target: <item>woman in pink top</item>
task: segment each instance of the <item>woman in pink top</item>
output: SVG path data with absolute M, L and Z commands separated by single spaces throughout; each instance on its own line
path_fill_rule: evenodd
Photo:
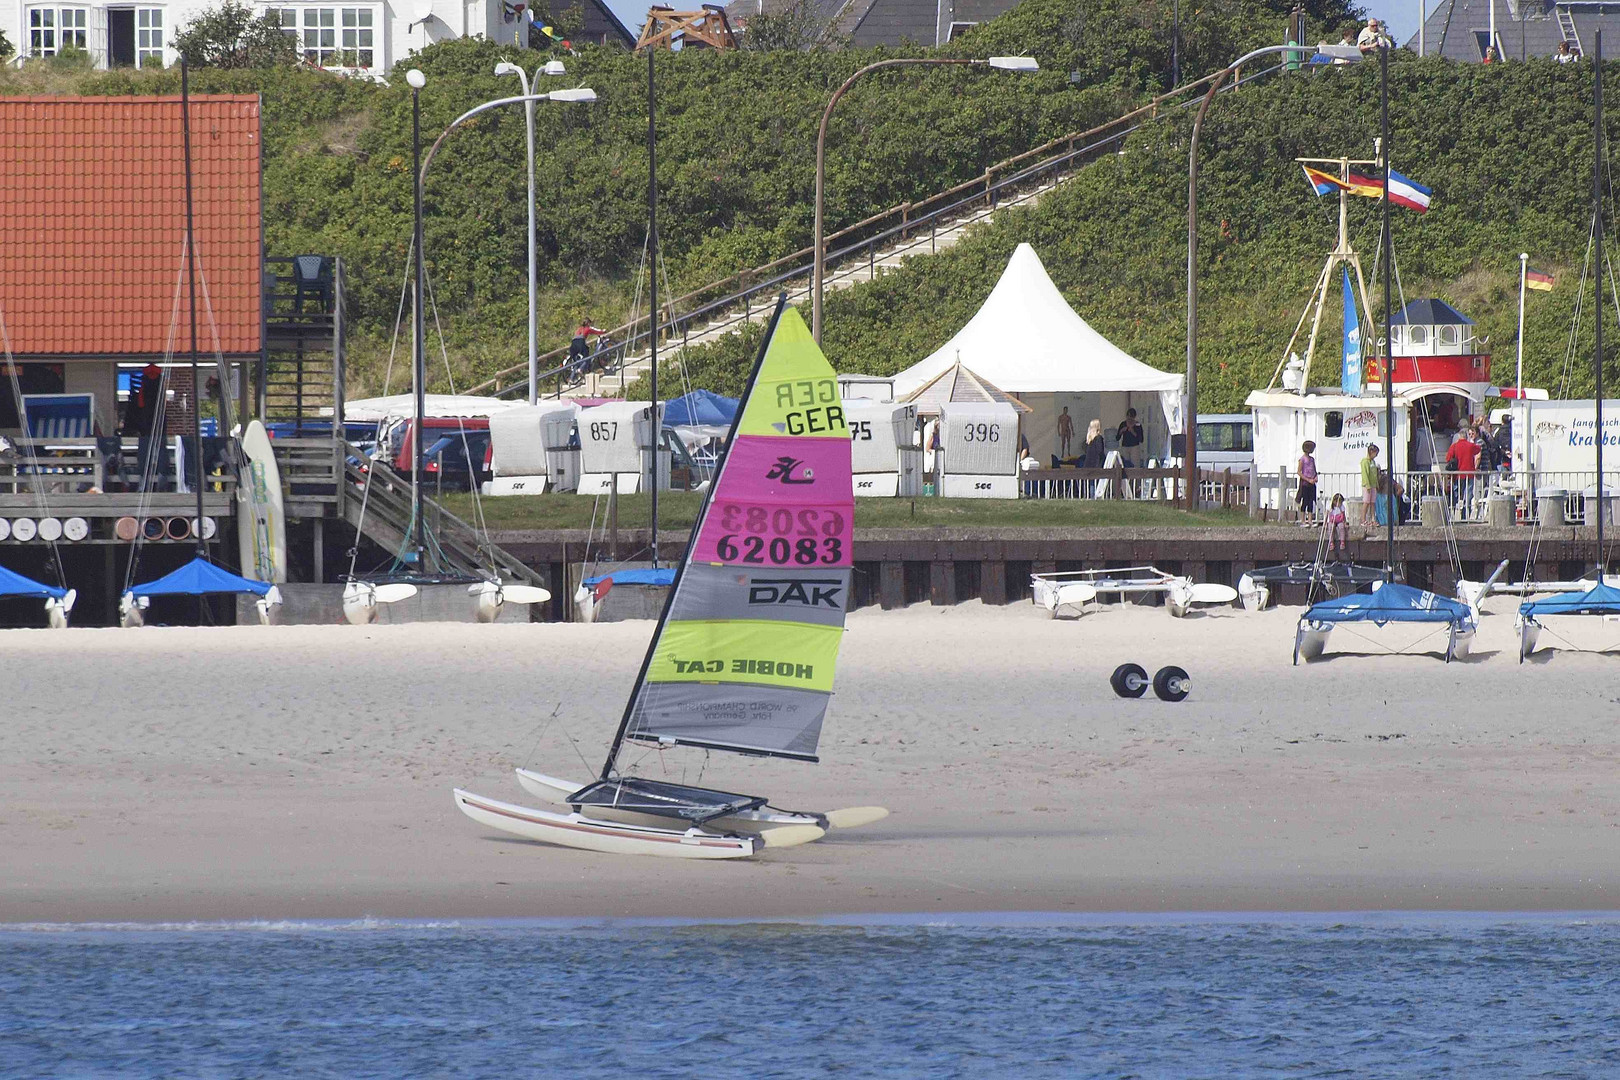
M 1336 493 L 1333 497 L 1330 508 L 1325 517 L 1325 523 L 1328 533 L 1328 552 L 1331 559 L 1336 547 L 1341 560 L 1348 559 L 1347 542 L 1347 513 L 1343 494 Z
M 1314 525 L 1317 494 L 1317 470 L 1313 455 L 1317 444 L 1308 440 L 1302 444 L 1302 455 L 1298 462 L 1298 485 L 1296 497 L 1301 516 L 1301 524 L 1307 526 Z

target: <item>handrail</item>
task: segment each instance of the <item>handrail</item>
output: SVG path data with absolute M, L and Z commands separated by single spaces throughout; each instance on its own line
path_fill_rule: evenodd
M 987 167 L 983 174 L 918 200 L 900 203 L 828 235 L 827 263 L 856 252 L 875 250 L 874 243 L 938 225 L 945 215 L 981 200 L 993 206 L 998 194 L 1059 168 L 1141 129 L 1143 122 L 1104 134 L 1142 116 L 1155 120 L 1162 105 L 1209 84 L 1219 73 L 1215 73 L 1156 96 L 1143 105 L 1086 130 L 1063 135 Z M 811 272 L 812 246 L 805 246 L 787 255 L 715 281 L 665 302 L 661 306 L 673 312 L 685 303 L 729 289 L 708 302 L 657 324 L 656 333 L 680 332 L 706 314 L 735 306 Z M 647 341 L 652 331 L 643 327 L 653 319 L 651 312 L 608 330 L 605 337 L 623 339 L 607 351 L 620 353 L 621 362 L 603 373 L 618 370 L 633 344 Z M 468 389 L 466 393 L 503 395 L 515 392 L 516 385 L 501 385 L 520 373 L 527 375 L 527 362 L 502 369 L 488 379 Z M 558 379 L 559 385 L 548 397 L 561 396 L 560 379 L 571 369 L 569 363 L 557 363 L 571 348 L 565 344 L 538 356 L 539 365 L 552 364 L 537 376 L 541 383 Z M 898 215 L 900 222 L 840 247 L 837 243 Z M 994 176 L 1066 145 L 1067 151 L 1021 168 L 997 181 Z M 1222 87 L 1224 93 L 1274 70 L 1274 66 Z M 790 268 L 758 281 L 758 277 L 790 264 Z M 1075 143 L 1089 139 L 1095 140 L 1077 149 Z M 747 321 L 747 315 L 724 324 Z M 1184 107 L 1193 102 L 1184 99 L 1177 103 Z

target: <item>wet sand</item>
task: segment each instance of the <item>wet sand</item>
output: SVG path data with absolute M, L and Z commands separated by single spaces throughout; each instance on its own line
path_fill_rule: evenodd
M 451 804 L 451 786 L 531 805 L 510 774 L 515 764 L 582 779 L 599 767 L 653 623 L 24 631 L 0 632 L 0 922 L 590 916 L 781 917 L 860 912 L 1469 909 L 1620 909 L 1620 658 L 1565 652 L 1518 666 L 1509 598 L 1496 598 L 1480 631 L 1477 661 L 1447 665 L 1432 656 L 1339 656 L 1302 669 L 1289 666 L 1296 609 L 1172 619 L 1161 609 L 1131 608 L 1055 623 L 1029 604 L 854 613 L 818 765 L 632 749 L 641 771 L 769 796 L 779 805 L 815 809 L 880 802 L 895 812 L 882 823 L 751 860 L 711 863 L 599 855 L 504 838 L 464 818 Z M 1123 660 L 1188 668 L 1194 695 L 1182 704 L 1114 698 L 1107 675 Z M 1620 628 L 1596 622 L 1568 636 L 1592 645 L 1620 642 Z M 1376 633 L 1385 643 L 1413 642 L 1427 629 L 1395 626 Z M 1340 630 L 1329 649 L 1372 648 Z

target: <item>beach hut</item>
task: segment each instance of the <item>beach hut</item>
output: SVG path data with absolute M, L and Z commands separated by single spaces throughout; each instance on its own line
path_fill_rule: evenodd
M 996 286 L 971 320 L 929 357 L 894 376 L 896 398 L 906 400 L 959 364 L 1031 409 L 1020 425 L 1034 456 L 1041 461 L 1060 453 L 1058 417 L 1066 406 L 1081 432 L 1092 417 L 1102 421 L 1111 450 L 1118 425 L 1133 407 L 1143 424 L 1146 436 L 1135 464 L 1171 456 L 1171 435 L 1181 433 L 1185 376 L 1160 370 L 1136 360 L 1091 327 L 1062 297 L 1031 245 L 1019 244 Z
M 493 478 L 483 484 L 482 494 L 499 496 L 506 495 L 539 494 L 548 490 L 572 491 L 578 484 L 580 452 L 575 423 L 580 408 L 572 401 L 560 400 L 532 406 L 520 406 L 491 414 L 488 420 L 491 439 Z

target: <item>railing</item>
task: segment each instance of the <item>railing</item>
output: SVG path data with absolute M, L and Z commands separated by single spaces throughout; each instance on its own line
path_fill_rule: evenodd
M 990 166 L 979 176 L 918 201 L 898 204 L 827 236 L 825 262 L 829 267 L 849 256 L 862 255 L 874 277 L 876 255 L 898 241 L 916 240 L 901 250 L 913 249 L 933 245 L 941 229 L 974 205 L 992 209 L 1012 192 L 1075 170 L 1112 149 L 1155 118 L 1163 105 L 1209 84 L 1214 74 L 1153 98 L 1149 103 L 1093 128 L 1064 136 Z M 726 277 L 668 301 L 663 307 L 673 314 L 655 328 L 661 339 L 686 338 L 693 326 L 716 332 L 751 321 L 755 312 L 768 306 L 769 298 L 788 284 L 812 275 L 814 248 L 808 246 L 773 261 Z M 620 370 L 632 356 L 639 356 L 651 341 L 651 314 L 606 331 L 613 344 L 593 354 L 594 366 L 608 375 Z M 565 360 L 569 347 L 561 346 L 537 357 L 539 382 L 556 384 L 547 396 L 559 398 L 566 387 L 577 382 Z M 527 388 L 527 364 L 511 366 L 465 392 L 473 394 L 511 395 Z M 1279 64 L 1222 86 L 1222 94 L 1279 69 Z M 741 304 L 743 311 L 728 318 L 709 321 Z M 1198 98 L 1175 102 L 1185 108 Z
M 1167 502 L 1182 506 L 1184 490 L 1184 470 L 1172 467 L 1129 467 L 1117 465 L 1107 468 L 1046 468 L 1023 471 L 1019 476 L 1021 497 L 1032 499 L 1106 500 L 1121 499 Z
M 187 457 L 183 471 L 177 468 L 177 446 L 183 438 L 172 437 L 156 447 L 142 447 L 145 440 L 101 438 L 12 439 L 13 450 L 0 459 L 0 494 L 21 495 L 42 491 L 47 494 L 105 493 L 111 481 L 124 491 L 137 491 L 142 487 L 144 467 L 148 453 L 160 456 L 148 491 L 190 492 L 195 479 L 196 463 Z M 213 460 L 205 459 L 205 489 L 210 492 L 234 491 L 236 478 L 222 449 L 223 441 L 204 438 L 204 454 L 213 449 Z M 187 452 L 196 446 L 194 438 L 184 437 Z
M 1459 472 L 1424 470 L 1395 473 L 1399 517 L 1397 524 L 1481 524 L 1489 522 L 1489 504 L 1492 497 L 1510 500 L 1513 521 L 1519 524 L 1555 521 L 1577 525 L 1587 520 L 1586 492 L 1595 486 L 1596 471 L 1541 471 L 1527 475 L 1498 471 Z M 1253 484 L 1256 500 L 1253 515 L 1283 522 L 1300 520 L 1297 475 L 1286 469 L 1254 473 Z M 1350 524 L 1360 524 L 1365 492 L 1358 472 L 1319 472 L 1317 481 L 1316 520 L 1325 516 L 1335 495 L 1343 495 Z M 1560 512 L 1551 516 L 1541 504 L 1543 493 L 1562 491 Z M 1620 474 L 1605 474 L 1605 490 L 1620 497 Z M 1424 502 L 1430 502 L 1430 517 L 1424 521 Z
M 342 443 L 330 438 L 276 438 L 271 441 L 286 499 L 291 502 L 337 503 L 341 495 L 340 480 L 343 473 Z

